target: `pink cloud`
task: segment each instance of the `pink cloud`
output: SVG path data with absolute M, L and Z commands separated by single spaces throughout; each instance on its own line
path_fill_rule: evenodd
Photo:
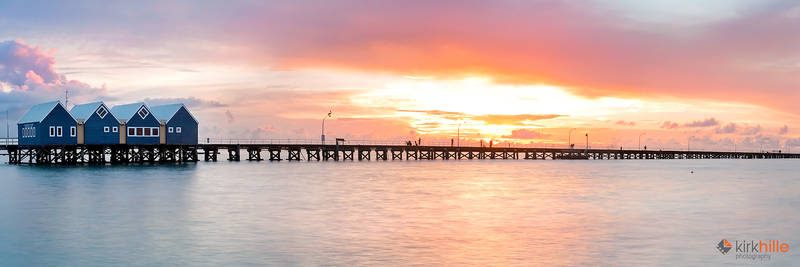
M 616 125 L 627 126 L 635 126 L 636 124 L 636 123 L 632 121 L 628 121 L 620 120 L 615 122 Z
M 708 118 L 704 120 L 695 121 L 687 123 L 686 123 L 682 126 L 691 128 L 700 127 L 709 127 L 719 125 L 719 121 L 718 121 L 714 118 Z
M 526 129 L 515 129 L 517 130 L 512 130 L 511 135 L 508 135 L 502 136 L 503 138 L 518 139 L 540 139 L 547 138 L 551 137 L 551 135 L 532 130 Z
M 40 47 L 28 45 L 20 40 L 0 42 L 0 84 L 10 85 L 10 90 L 0 93 L 0 104 L 6 104 L 18 115 L 35 103 L 60 99 L 64 96 L 65 91 L 69 91 L 70 99 L 79 102 L 97 98 L 105 95 L 106 89 L 93 87 L 80 81 L 67 79 L 65 75 L 55 72 L 55 63 L 54 52 L 45 53 Z
M 665 121 L 661 123 L 660 128 L 665 129 L 676 129 L 680 127 L 680 126 L 678 123 L 670 121 Z

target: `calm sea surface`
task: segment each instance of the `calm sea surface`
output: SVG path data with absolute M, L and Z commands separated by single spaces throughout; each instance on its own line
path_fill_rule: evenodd
M 316 162 L 227 162 L 166 165 L 75 167 L 0 166 L 0 266 L 166 266 L 359 265 L 382 266 L 409 265 L 624 265 L 709 265 L 752 264 L 753 260 L 736 260 L 734 250 L 724 256 L 715 247 L 720 240 L 780 240 L 791 245 L 790 253 L 772 255 L 771 260 L 755 263 L 786 266 L 800 264 L 800 160 L 545 161 L 462 161 Z

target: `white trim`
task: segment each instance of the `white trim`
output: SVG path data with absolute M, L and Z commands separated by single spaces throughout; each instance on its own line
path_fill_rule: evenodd
M 56 129 L 56 136 L 59 137 L 63 137 L 63 127 L 61 126 L 57 126 Z
M 105 133 L 111 132 L 110 131 L 110 127 L 108 126 L 104 126 L 103 131 Z
M 117 133 L 118 131 L 118 127 L 114 126 L 116 127 L 112 127 L 112 131 L 113 133 Z
M 49 129 L 49 137 L 55 137 L 56 135 L 56 130 L 55 126 L 50 126 Z
M 52 113 L 56 106 L 57 106 L 60 105 L 68 115 L 76 124 L 78 123 L 76 119 L 72 116 L 71 112 L 59 101 L 58 101 L 57 105 L 54 105 L 40 120 L 36 121 L 29 121 L 25 122 L 21 121 L 18 121 L 18 124 L 36 123 L 40 123 Z M 43 104 L 45 103 L 40 103 Z
M 76 137 L 77 135 L 77 131 L 76 126 L 70 126 L 70 137 Z
M 115 115 L 111 112 L 111 108 L 108 107 L 105 103 L 101 101 L 101 106 L 107 110 L 108 114 L 105 116 L 111 115 L 113 119 L 117 122 L 119 122 L 119 119 L 117 119 L 116 115 Z M 88 121 L 88 118 L 87 119 Z
M 101 119 L 105 119 L 103 118 L 111 112 L 101 103 L 100 105 L 95 112 Z M 101 116 L 100 112 L 101 110 L 105 111 L 105 114 L 102 114 Z
M 140 116 L 143 120 L 151 113 L 149 110 L 146 106 L 142 105 L 139 110 L 137 110 L 136 114 Z M 143 116 L 141 113 L 143 110 L 145 113 Z
M 176 133 L 181 133 L 182 131 L 182 127 L 176 127 Z
M 168 127 L 168 133 L 173 133 L 174 131 L 174 127 Z
M 181 107 L 183 107 L 194 121 L 199 124 L 199 121 L 198 121 L 184 104 L 181 104 Z M 166 119 L 167 124 L 168 123 L 180 109 L 179 107 L 177 111 L 173 113 L 172 114 L 169 119 Z
M 159 131 L 159 127 L 128 127 L 128 135 L 126 136 L 133 137 L 157 137 L 159 136 L 157 132 Z M 150 133 L 149 135 L 145 134 L 145 129 L 149 129 Z M 142 134 L 140 135 L 138 134 L 139 130 L 141 130 Z M 133 131 L 133 134 L 130 134 L 130 131 Z

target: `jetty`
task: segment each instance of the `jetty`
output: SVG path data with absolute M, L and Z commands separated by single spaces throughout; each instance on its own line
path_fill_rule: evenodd
M 0 155 L 7 156 L 8 164 L 117 164 L 140 163 L 175 163 L 205 161 L 212 162 L 220 160 L 237 161 L 245 160 L 254 161 L 373 161 L 406 160 L 551 160 L 578 159 L 601 160 L 655 160 L 680 159 L 800 159 L 800 153 L 707 151 L 649 150 L 546 148 L 526 147 L 491 147 L 469 146 L 429 145 L 420 146 L 397 143 L 373 142 L 366 141 L 343 144 L 326 144 L 286 139 L 263 142 L 213 142 L 191 145 L 149 144 L 75 145 L 21 145 L 13 139 L 0 139 Z

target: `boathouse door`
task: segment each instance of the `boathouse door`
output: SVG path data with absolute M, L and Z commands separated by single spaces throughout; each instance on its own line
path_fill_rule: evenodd
M 84 128 L 85 124 L 79 124 L 77 127 L 77 144 L 85 144 L 85 139 Z
M 166 144 L 166 136 L 167 132 L 166 129 L 166 125 L 161 123 L 159 132 L 160 134 L 160 144 Z
M 120 125 L 119 138 L 119 143 L 122 144 L 126 144 L 127 135 L 127 131 L 125 123 Z

